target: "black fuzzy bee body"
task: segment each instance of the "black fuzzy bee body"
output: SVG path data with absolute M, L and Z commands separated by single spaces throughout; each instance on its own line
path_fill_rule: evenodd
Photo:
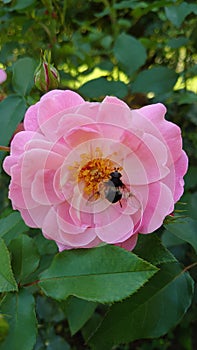
M 110 175 L 110 179 L 106 182 L 104 184 L 104 191 L 105 197 L 109 202 L 114 203 L 118 202 L 119 201 L 121 206 L 121 204 L 120 200 L 122 199 L 122 191 L 125 187 L 124 183 L 121 180 L 122 174 L 117 170 L 119 169 L 115 169 Z

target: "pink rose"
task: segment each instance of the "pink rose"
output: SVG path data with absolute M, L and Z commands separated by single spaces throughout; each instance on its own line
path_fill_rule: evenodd
M 0 69 L 0 84 L 2 84 L 5 80 L 6 82 L 7 76 L 6 72 L 2 69 Z
M 151 233 L 162 225 L 164 218 L 173 211 L 175 202 L 182 196 L 184 183 L 183 177 L 187 170 L 188 160 L 186 155 L 182 148 L 182 142 L 180 128 L 174 124 L 164 119 L 166 108 L 160 103 L 151 105 L 138 109 L 132 110 L 122 101 L 115 97 L 107 97 L 100 103 L 86 102 L 77 94 L 71 91 L 53 90 L 42 97 L 40 101 L 27 110 L 24 121 L 24 130 L 16 134 L 11 144 L 11 154 L 4 160 L 4 169 L 11 177 L 9 196 L 12 202 L 13 208 L 19 210 L 26 224 L 32 227 L 41 228 L 44 236 L 57 242 L 60 251 L 65 249 L 94 247 L 103 242 L 118 245 L 130 250 L 135 246 L 138 234 L 144 234 Z

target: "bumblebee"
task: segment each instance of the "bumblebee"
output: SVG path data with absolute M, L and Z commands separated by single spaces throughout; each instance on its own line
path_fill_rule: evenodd
M 109 202 L 114 203 L 118 202 L 119 200 L 120 206 L 122 206 L 121 201 L 123 194 L 123 190 L 127 188 L 126 187 L 124 183 L 123 183 L 121 179 L 122 175 L 118 170 L 120 170 L 117 168 L 116 170 L 116 167 L 112 173 L 110 173 L 110 179 L 106 182 L 103 183 L 104 189 L 104 193 L 105 197 Z

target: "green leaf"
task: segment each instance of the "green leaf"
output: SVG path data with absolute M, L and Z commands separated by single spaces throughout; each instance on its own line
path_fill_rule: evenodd
M 85 323 L 87 322 L 94 312 L 97 306 L 97 303 L 90 302 L 85 300 L 79 299 L 75 297 L 71 297 L 68 301 L 67 308 L 66 307 L 67 313 L 67 317 L 71 334 L 72 335 L 73 335 L 84 326 Z
M 175 262 L 176 260 L 174 256 L 169 252 L 166 247 L 164 247 L 160 239 L 154 234 L 147 235 L 141 234 L 140 236 L 139 234 L 137 245 L 134 250 L 134 253 L 143 259 L 149 262 L 154 265 L 159 265 L 163 263 Z
M 9 326 L 7 322 L 4 318 L 2 314 L 0 314 L 0 343 L 4 340 L 7 335 L 9 328 Z
M 38 234 L 33 238 L 36 245 L 39 253 L 41 254 L 39 255 L 52 255 L 54 256 L 58 251 L 58 250 L 57 246 L 55 242 L 51 240 L 47 240 L 42 234 L 41 230 L 38 230 Z M 34 228 L 34 232 L 36 231 Z
M 126 74 L 131 75 L 136 71 L 145 63 L 147 55 L 146 56 L 146 51 L 144 47 L 139 40 L 138 40 L 130 35 L 123 33 L 118 36 L 118 37 L 115 42 L 115 43 L 113 51 L 116 58 L 122 68 L 125 72 Z
M 133 93 L 134 92 L 140 92 L 147 93 L 152 92 L 156 94 L 162 94 L 172 90 L 176 82 L 178 76 L 175 71 L 166 67 L 159 66 L 161 67 L 154 67 L 147 70 L 145 70 L 139 73 L 131 88 Z
M 13 273 L 11 267 L 10 257 L 9 252 L 3 240 L 1 238 L 0 240 L 0 292 L 15 291 L 18 289 L 16 282 L 14 278 Z
M 170 22 L 171 21 L 176 27 L 180 27 L 182 23 L 188 14 L 192 12 L 192 10 L 189 5 L 188 3 L 184 2 L 180 3 L 182 4 L 178 3 L 177 5 L 173 6 L 165 7 L 165 10 L 166 16 Z
M 171 247 L 178 246 L 184 244 L 185 244 L 185 242 L 177 237 L 177 236 L 174 235 L 167 230 L 164 230 L 162 236 L 162 240 L 163 244 L 167 247 Z
M 12 81 L 14 89 L 16 92 L 23 96 L 28 95 L 34 85 L 34 73 L 36 68 L 36 64 L 35 60 L 29 57 L 18 59 L 13 66 L 13 79 Z
M 107 95 L 113 95 L 118 97 L 121 98 L 125 97 L 127 95 L 128 91 L 127 85 L 121 81 L 110 81 L 103 77 L 100 77 L 87 82 L 79 88 L 79 93 L 89 98 L 98 98 L 103 97 Z
M 175 222 L 164 225 L 167 230 L 179 238 L 186 242 L 190 243 L 196 252 L 197 252 L 197 221 L 190 218 L 185 218 L 177 220 Z
M 61 337 L 56 335 L 57 334 L 52 334 L 47 340 L 47 345 L 46 350 L 70 350 L 70 345 L 66 342 L 64 338 Z
M 197 191 L 195 192 L 186 192 L 182 198 L 185 203 L 186 203 L 185 207 L 186 211 L 186 216 L 189 212 L 189 217 L 195 220 L 197 220 L 197 209 L 196 211 L 197 205 Z M 184 209 L 183 206 L 182 209 Z
M 18 212 L 14 212 L 4 218 L 0 219 L 0 237 L 2 237 L 7 244 L 20 233 L 27 232 L 29 229 L 29 227 L 27 227 L 21 217 L 20 213 Z
M 186 175 L 185 176 L 184 181 L 185 179 L 185 189 L 187 190 L 194 189 L 197 185 L 197 166 L 190 166 Z
M 186 104 L 192 104 L 196 103 L 196 93 L 195 93 L 191 91 L 185 91 L 187 92 L 182 92 L 179 97 L 178 101 L 177 101 L 179 105 Z M 192 119 L 191 117 L 191 122 L 193 122 L 196 126 L 197 124 L 196 115 L 193 115 L 193 112 L 191 115 Z
M 14 274 L 18 282 L 23 283 L 24 283 L 29 275 L 36 270 L 39 264 L 39 256 L 37 248 L 32 238 L 31 238 L 26 235 L 20 234 L 16 239 L 12 240 L 9 246 L 9 251 L 11 252 L 12 256 L 12 263 Z
M 6 146 L 8 145 L 15 130 L 17 126 L 21 121 L 23 119 L 26 108 L 26 104 L 25 100 L 21 97 L 16 95 L 11 95 L 6 98 L 1 102 L 0 103 L 0 126 L 1 124 L 0 133 L 0 139 L 1 145 Z M 2 158 L 3 152 L 1 152 L 0 157 L 1 160 Z
M 89 341 L 95 350 L 110 350 L 112 346 L 122 343 L 127 343 L 139 339 L 160 337 L 166 333 L 178 323 L 190 305 L 193 293 L 193 281 L 189 274 L 183 272 L 178 264 L 174 263 L 163 264 L 161 270 L 142 288 L 139 291 L 123 302 L 114 304 L 95 333 Z
M 46 324 L 48 323 L 51 325 L 55 323 L 59 323 L 64 320 L 65 320 L 65 312 L 64 307 L 66 303 L 64 302 L 60 303 L 56 301 L 46 297 L 42 295 L 37 295 L 36 300 L 36 313 L 38 316 L 40 320 Z
M 35 0 L 16 0 L 14 4 L 15 5 L 11 7 L 10 10 L 10 11 L 21 10 L 25 9 L 30 6 L 34 4 L 37 1 Z
M 70 295 L 91 301 L 97 301 L 102 303 L 107 302 L 111 302 L 123 299 L 135 292 L 152 276 L 156 273 L 157 268 L 139 258 L 134 254 L 116 246 L 105 245 L 97 248 L 68 251 L 64 251 L 56 255 L 50 267 L 40 275 L 40 280 L 39 284 L 43 291 L 49 296 L 56 299 L 64 300 Z
M 1 304 L 1 308 L 2 312 L 6 317 L 9 324 L 9 330 L 8 335 L 5 340 L 0 346 L 0 350 L 6 350 L 10 349 L 19 350 L 32 350 L 36 340 L 37 327 L 36 326 L 35 305 L 33 295 L 29 294 L 27 290 L 23 289 L 18 293 L 10 293 L 6 295 Z
M 179 36 L 181 37 L 173 38 L 168 40 L 167 45 L 174 49 L 179 48 L 183 46 L 186 46 L 188 44 L 189 40 L 189 39 L 183 36 Z

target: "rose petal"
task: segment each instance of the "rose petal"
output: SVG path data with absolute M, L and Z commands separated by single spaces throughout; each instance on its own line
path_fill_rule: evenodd
M 174 207 L 174 203 L 172 193 L 169 188 L 165 185 L 161 183 L 157 182 L 149 185 L 149 199 L 146 207 L 143 214 L 142 224 L 140 229 L 140 233 L 149 233 L 154 231 L 160 227 L 162 225 L 164 218 L 172 212 Z

